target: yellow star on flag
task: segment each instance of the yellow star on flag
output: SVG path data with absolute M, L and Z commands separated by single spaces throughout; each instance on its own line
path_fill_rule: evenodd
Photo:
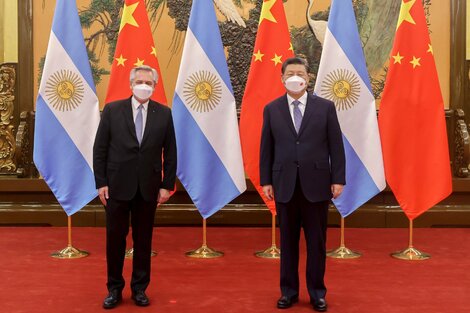
M 144 61 L 146 60 L 140 60 L 140 58 L 137 58 L 136 64 L 135 62 L 134 65 L 136 66 L 140 66 L 144 65 Z
M 152 47 L 152 50 L 150 54 L 155 56 L 156 57 L 157 57 L 156 50 L 156 48 L 154 47 Z
M 137 2 L 133 4 L 128 6 L 129 5 L 124 4 L 124 7 L 121 20 L 119 32 L 124 28 L 124 26 L 128 24 L 136 27 L 140 27 L 139 26 L 137 22 L 133 16 L 134 12 L 138 6 L 139 2 Z
M 263 2 L 262 8 L 260 16 L 259 25 L 260 25 L 262 21 L 266 19 L 267 20 L 272 22 L 277 23 L 277 22 L 271 11 L 272 8 L 276 1 L 279 1 L 277 0 L 269 0 Z M 280 1 L 282 0 L 278 0 Z
M 288 50 L 293 51 L 294 51 L 292 43 L 290 42 L 289 44 L 290 46 Z
M 282 58 L 282 54 L 281 56 L 279 56 L 276 54 L 275 54 L 274 58 L 270 59 L 276 64 L 274 64 L 275 66 L 282 63 L 281 58 Z
M 433 56 L 433 49 L 431 44 L 428 44 L 428 48 L 427 52 L 431 53 Z
M 406 21 L 410 23 L 415 25 L 416 24 L 410 12 L 411 9 L 416 1 L 417 0 L 411 0 L 411 1 L 404 3 L 406 2 L 402 1 L 401 6 L 398 23 L 397 24 L 397 29 L 399 28 L 404 21 Z
M 255 56 L 255 62 L 258 61 L 262 62 L 262 57 L 265 55 L 261 53 L 259 49 L 258 50 L 257 52 L 252 55 Z
M 125 61 L 127 61 L 127 59 L 123 58 L 122 53 L 119 58 L 115 58 L 115 60 L 119 63 L 116 65 L 120 66 L 120 65 L 124 67 L 125 67 Z
M 401 53 L 397 52 L 398 53 L 394 56 L 392 56 L 394 59 L 394 64 L 398 63 L 401 64 L 401 61 L 404 57 L 399 54 Z
M 417 58 L 414 56 L 413 55 L 413 60 L 409 62 L 412 64 L 413 64 L 413 69 L 417 67 L 417 66 L 421 66 L 420 61 L 421 58 Z

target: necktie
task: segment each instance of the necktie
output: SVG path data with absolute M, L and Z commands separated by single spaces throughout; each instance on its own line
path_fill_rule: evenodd
M 299 108 L 300 101 L 296 100 L 294 101 L 293 102 L 294 108 L 293 112 L 294 118 L 294 125 L 297 133 L 299 133 L 302 121 L 302 114 Z
M 143 122 L 143 116 L 142 111 L 143 107 L 142 104 L 140 104 L 137 109 L 138 111 L 136 116 L 135 125 L 136 135 L 140 146 L 142 138 Z

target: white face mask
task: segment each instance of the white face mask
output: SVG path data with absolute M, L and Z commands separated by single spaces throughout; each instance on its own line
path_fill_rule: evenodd
M 305 89 L 306 87 L 306 80 L 299 76 L 295 75 L 291 77 L 290 77 L 287 79 L 286 79 L 284 84 L 287 90 L 293 93 L 298 93 Z
M 140 99 L 141 100 L 146 100 L 150 98 L 153 93 L 154 89 L 152 87 L 145 84 L 137 84 L 139 85 L 134 85 L 132 89 L 133 91 L 134 96 Z

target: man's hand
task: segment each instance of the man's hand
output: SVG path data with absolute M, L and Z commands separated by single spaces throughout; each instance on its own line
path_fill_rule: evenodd
M 263 192 L 267 199 L 271 200 L 275 199 L 273 197 L 273 189 L 272 185 L 264 185 L 266 186 L 262 186 Z
M 100 188 L 99 187 L 98 192 L 101 203 L 105 206 L 107 205 L 107 199 L 109 199 L 109 195 L 108 186 L 105 186 Z
M 333 199 L 334 199 L 338 198 L 341 194 L 344 186 L 340 184 L 332 184 L 331 187 L 331 191 L 333 195 Z
M 170 191 L 162 188 L 162 189 L 159 190 L 159 192 L 157 200 L 158 204 L 160 204 L 164 203 L 169 200 L 170 196 Z

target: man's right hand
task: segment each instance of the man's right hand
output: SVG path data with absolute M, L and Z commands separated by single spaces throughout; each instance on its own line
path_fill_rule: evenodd
M 109 199 L 109 197 L 108 186 L 105 186 L 100 188 L 99 187 L 98 192 L 100 200 L 105 207 L 107 204 L 107 199 Z
M 269 200 L 273 200 L 274 198 L 273 193 L 273 189 L 272 185 L 264 185 L 263 187 L 262 185 L 263 192 L 267 199 Z

